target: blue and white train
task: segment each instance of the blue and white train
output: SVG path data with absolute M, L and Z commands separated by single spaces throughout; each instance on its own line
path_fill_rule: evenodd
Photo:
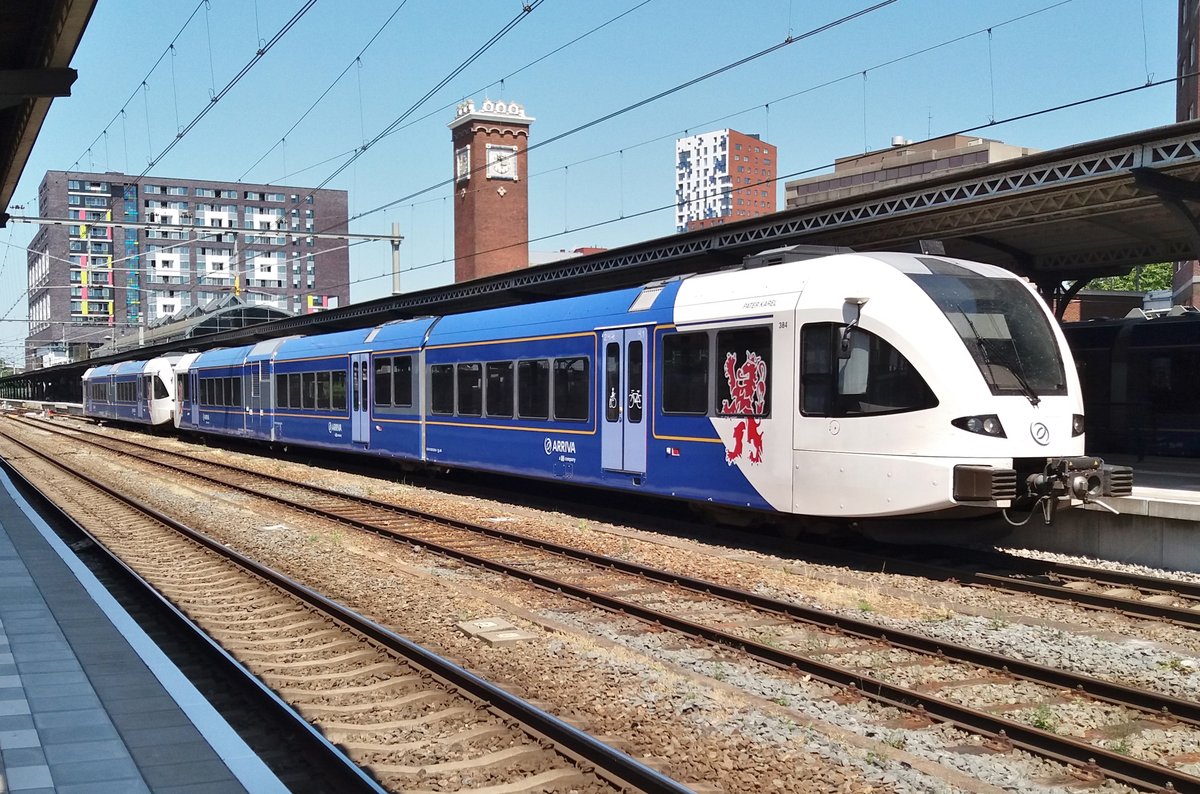
M 1132 472 L 1084 455 L 1083 409 L 1078 379 L 1058 325 L 1029 285 L 1001 268 L 943 257 L 894 253 L 847 253 L 651 283 L 643 287 L 514 307 L 392 322 L 368 329 L 265 341 L 258 344 L 91 369 L 83 376 L 86 415 L 174 425 L 180 430 L 355 452 L 421 464 L 482 470 L 636 492 L 749 511 L 847 519 L 1043 512 L 1048 522 L 1055 508 L 1130 493 Z M 132 405 L 111 387 L 124 382 L 133 373 Z M 163 393 L 173 412 L 167 417 L 156 398 Z
M 175 405 L 174 392 L 174 366 L 180 355 L 169 355 L 144 361 L 132 361 L 103 365 L 87 369 L 83 375 L 83 401 L 85 416 L 149 425 L 163 425 L 173 421 Z

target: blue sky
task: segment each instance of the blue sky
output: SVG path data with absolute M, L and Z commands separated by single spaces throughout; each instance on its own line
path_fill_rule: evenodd
M 489 49 L 422 104 L 417 103 L 521 12 L 517 0 L 319 1 L 164 155 L 165 148 L 304 6 L 303 0 L 211 0 L 208 9 L 192 1 L 107 0 L 98 4 L 72 65 L 80 72 L 71 97 L 55 100 L 12 202 L 36 215 L 36 189 L 46 169 L 140 172 L 158 157 L 150 175 L 314 186 L 328 178 L 361 146 L 415 107 L 405 120 L 326 185 L 349 191 L 352 231 L 371 235 L 401 226 L 404 290 L 429 288 L 452 280 L 453 234 L 449 179 L 453 167 L 448 124 L 462 98 L 516 100 L 535 118 L 530 143 L 539 143 L 867 7 L 876 0 L 717 2 L 713 0 L 544 0 Z M 1177 2 L 1170 0 L 901 0 L 529 153 L 531 249 L 548 250 L 620 245 L 673 234 L 674 140 L 686 134 L 726 127 L 759 134 L 778 147 L 779 173 L 809 175 L 827 170 L 835 158 L 885 146 L 894 134 L 920 140 L 1174 76 Z M 1174 87 L 1167 85 L 1019 122 L 993 124 L 975 133 L 1018 145 L 1048 149 L 1173 122 Z M 30 224 L 11 223 L 0 238 L 0 358 L 19 356 L 27 317 L 25 248 L 36 229 Z M 351 256 L 351 300 L 378 298 L 390 291 L 390 250 L 386 242 L 354 246 Z

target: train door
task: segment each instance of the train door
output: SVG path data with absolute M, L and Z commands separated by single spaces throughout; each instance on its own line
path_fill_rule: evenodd
M 604 331 L 602 335 L 603 367 L 602 381 L 601 422 L 602 465 L 605 470 L 642 474 L 646 469 L 646 427 L 645 406 L 647 363 L 647 328 L 629 328 Z
M 135 378 L 136 388 L 136 416 L 139 420 L 148 418 L 150 414 L 149 407 L 149 402 L 152 396 L 151 376 L 146 375 L 142 375 Z
M 369 441 L 370 421 L 370 397 L 369 386 L 370 374 L 369 353 L 355 353 L 350 355 L 351 363 L 351 397 L 350 401 L 352 432 L 352 441 L 357 444 L 362 444 L 366 445 Z
M 197 370 L 189 370 L 187 375 L 190 380 L 190 386 L 189 393 L 191 397 L 191 422 L 193 426 L 199 427 L 200 401 L 201 394 L 199 386 L 199 375 Z
M 257 429 L 262 409 L 263 397 L 262 362 L 254 362 L 245 368 L 249 382 L 248 384 L 246 409 L 244 413 L 244 429 L 249 430 Z

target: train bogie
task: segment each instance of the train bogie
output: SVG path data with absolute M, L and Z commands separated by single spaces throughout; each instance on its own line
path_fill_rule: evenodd
M 1080 388 L 1058 327 L 1029 286 L 999 268 L 944 258 L 903 254 L 841 254 L 660 282 L 637 288 L 523 306 L 390 323 L 373 329 L 277 340 L 180 358 L 175 365 L 179 428 L 381 456 L 407 462 L 483 470 L 649 494 L 766 514 L 861 519 L 1038 509 L 1050 516 L 1054 508 L 1128 491 L 1128 478 L 1084 456 Z

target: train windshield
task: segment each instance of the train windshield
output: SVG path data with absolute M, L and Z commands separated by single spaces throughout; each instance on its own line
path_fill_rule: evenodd
M 946 316 L 971 354 L 993 394 L 1021 394 L 1036 404 L 1040 395 L 1059 395 L 1067 392 L 1063 360 L 1048 320 L 1034 296 L 1016 280 L 989 278 L 957 267 L 952 273 L 909 274 Z

